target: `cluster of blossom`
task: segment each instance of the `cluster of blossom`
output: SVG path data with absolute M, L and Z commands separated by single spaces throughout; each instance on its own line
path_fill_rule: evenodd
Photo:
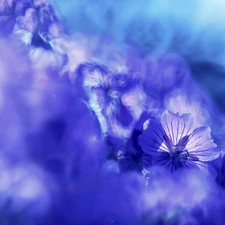
M 0 135 L 0 224 L 14 225 L 58 225 L 95 225 L 118 224 L 122 225 L 163 224 L 167 225 L 208 224 L 223 224 L 225 207 L 225 171 L 224 142 L 224 112 L 220 110 L 209 94 L 195 80 L 187 60 L 175 53 L 162 51 L 147 52 L 122 43 L 117 44 L 109 38 L 79 34 L 69 34 L 64 27 L 54 9 L 52 2 L 45 0 L 0 0 Z

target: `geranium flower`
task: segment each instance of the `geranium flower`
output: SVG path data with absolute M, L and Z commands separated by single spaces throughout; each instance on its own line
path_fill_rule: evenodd
M 23 15 L 21 16 L 17 19 L 17 23 L 18 27 L 20 30 L 19 32 L 21 33 L 23 37 L 22 36 L 23 41 L 27 44 L 31 44 L 33 46 L 37 48 L 42 47 L 45 49 L 51 49 L 50 43 L 49 42 L 54 39 L 58 38 L 64 34 L 62 25 L 60 24 L 51 4 L 46 3 L 38 4 L 38 2 L 36 2 L 33 7 L 31 7 L 27 8 Z
M 208 166 L 205 162 L 211 161 L 217 158 L 220 154 L 219 150 L 211 137 L 211 131 L 209 127 L 201 127 L 194 129 L 193 117 L 189 114 L 183 114 L 181 115 L 172 113 L 168 111 L 166 111 L 162 114 L 160 122 L 155 118 L 150 119 L 144 123 L 144 129 L 143 133 L 139 136 L 139 143 L 143 151 L 148 154 L 152 156 L 152 163 L 166 166 L 169 170 L 174 171 L 180 168 L 200 168 L 200 170 L 206 174 L 208 174 Z
M 138 79 L 135 76 L 135 74 L 129 73 L 122 73 L 112 72 L 108 67 L 92 62 L 81 65 L 78 71 L 78 77 L 83 77 L 83 84 L 88 96 L 90 97 L 89 103 L 91 107 L 96 114 L 101 125 L 102 131 L 104 134 L 122 138 L 126 138 L 130 137 L 133 128 L 136 122 L 139 118 L 144 108 L 145 94 L 142 89 Z
M 24 15 L 25 11 L 31 4 L 30 0 L 0 0 L 0 36 L 8 36 L 13 30 L 18 16 Z

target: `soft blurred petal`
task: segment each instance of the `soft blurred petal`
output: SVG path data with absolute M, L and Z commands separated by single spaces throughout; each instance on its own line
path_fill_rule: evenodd
M 202 127 L 194 130 L 192 134 L 190 135 L 189 140 L 186 146 L 186 148 L 190 154 L 191 155 L 195 156 L 200 159 L 198 160 L 205 161 L 210 161 L 216 159 L 220 154 L 220 152 L 216 145 L 211 137 L 211 132 L 210 128 L 206 127 Z

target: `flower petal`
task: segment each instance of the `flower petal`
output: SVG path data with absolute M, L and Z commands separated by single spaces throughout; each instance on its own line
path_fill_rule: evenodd
M 217 175 L 217 173 L 215 169 L 210 164 L 199 161 L 198 161 L 196 162 L 195 163 L 195 164 L 201 171 L 204 175 L 209 176 L 210 176 L 215 179 Z
M 36 31 L 38 27 L 38 13 L 35 9 L 31 8 L 27 9 L 24 16 L 19 17 L 17 23 L 20 29 L 23 29 L 28 31 L 32 33 Z
M 13 30 L 15 23 L 16 19 L 15 17 L 5 16 L 0 16 L 0 36 L 6 36 L 10 34 Z
M 163 128 L 159 122 L 154 118 L 153 118 L 147 121 L 148 125 L 147 127 L 139 137 L 139 141 L 140 145 L 141 146 L 143 151 L 148 154 L 153 155 L 155 154 L 158 155 L 158 152 L 169 152 L 169 143 L 168 138 Z
M 200 161 L 210 161 L 216 159 L 220 154 L 220 152 L 216 145 L 211 137 L 211 131 L 209 127 L 201 127 L 196 129 L 195 129 L 191 135 L 190 134 L 189 140 L 186 146 L 186 148 L 190 155 L 191 156 L 197 157 Z
M 189 135 L 192 131 L 193 127 L 193 119 L 191 115 L 189 114 L 183 114 L 181 115 L 172 113 L 168 111 L 166 111 L 162 114 L 161 119 L 161 124 L 172 143 L 170 144 L 175 145 L 177 145 L 182 138 Z
M 0 1 L 0 13 L 2 14 L 10 12 L 13 4 L 13 1 L 11 0 L 7 0 L 3 1 Z

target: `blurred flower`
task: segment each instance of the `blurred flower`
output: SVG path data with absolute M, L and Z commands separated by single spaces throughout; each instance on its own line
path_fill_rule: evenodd
M 18 27 L 22 30 L 24 35 L 31 34 L 30 37 L 30 44 L 36 47 L 40 47 L 40 46 L 46 49 L 51 49 L 50 45 L 48 42 L 53 39 L 61 36 L 64 34 L 64 30 L 61 24 L 60 24 L 52 5 L 47 2 L 42 2 L 42 4 L 37 4 L 37 1 L 35 1 L 34 4 L 27 8 L 23 15 L 22 15 L 18 18 L 17 23 Z
M 0 0 L 0 36 L 8 36 L 13 30 L 18 16 L 20 16 L 24 14 L 26 9 L 29 7 L 30 7 L 31 3 L 30 0 Z
M 173 172 L 180 168 L 200 168 L 200 170 L 206 174 L 208 174 L 208 166 L 205 162 L 211 161 L 217 158 L 220 154 L 216 144 L 212 140 L 209 127 L 200 127 L 196 129 L 193 129 L 193 117 L 189 114 L 183 114 L 181 115 L 172 113 L 168 111 L 166 111 L 162 114 L 160 123 L 156 118 L 150 119 L 144 123 L 144 131 L 140 136 L 139 141 L 143 151 L 148 154 L 152 156 L 153 163 L 159 164 L 165 166 Z
M 145 94 L 142 89 L 138 78 L 132 73 L 114 73 L 108 68 L 106 66 L 94 63 L 86 63 L 80 67 L 78 72 L 83 78 L 83 84 L 86 91 L 90 99 L 89 102 L 90 106 L 95 112 L 100 122 L 103 134 L 111 135 L 117 137 L 130 137 L 133 128 L 136 122 L 139 118 L 143 111 L 145 107 Z
M 211 121 L 210 120 L 209 109 L 212 108 L 212 105 L 207 103 L 203 92 L 200 92 L 201 96 L 198 95 L 200 94 L 196 91 L 196 87 L 193 83 L 193 85 L 189 86 L 191 93 L 186 89 L 176 89 L 166 95 L 164 99 L 164 104 L 166 109 L 173 113 L 177 113 L 177 112 L 182 115 L 182 114 L 189 113 L 192 115 L 194 128 L 199 128 L 197 127 L 209 125 Z

